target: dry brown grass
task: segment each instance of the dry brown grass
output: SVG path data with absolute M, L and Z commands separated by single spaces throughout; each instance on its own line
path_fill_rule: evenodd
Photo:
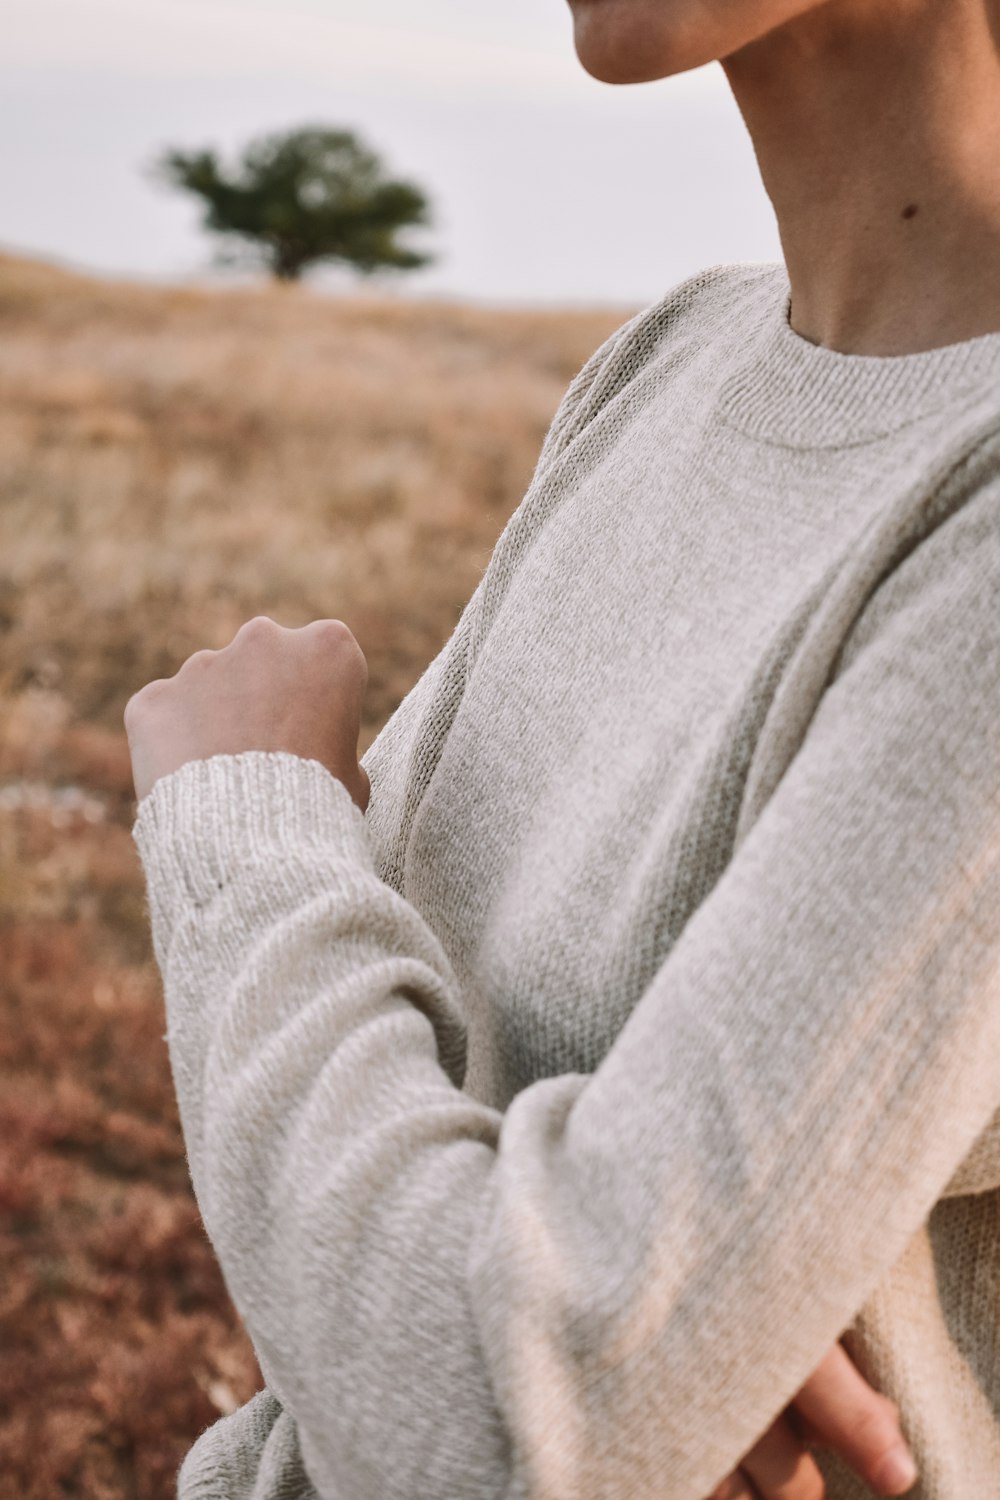
M 198 1220 L 188 1183 L 166 1055 L 158 977 L 151 959 L 140 872 L 129 832 L 134 809 L 121 717 L 126 698 L 149 678 L 171 674 L 194 649 L 224 645 L 247 617 L 264 612 L 290 626 L 333 614 L 349 621 L 371 666 L 363 749 L 447 635 L 530 477 L 544 431 L 563 389 L 586 357 L 632 311 L 524 313 L 363 298 L 322 298 L 301 290 L 268 288 L 212 293 L 103 284 L 0 256 L 0 1260 L 0 1498 L 169 1497 L 176 1467 L 197 1431 L 259 1386 L 259 1373 Z

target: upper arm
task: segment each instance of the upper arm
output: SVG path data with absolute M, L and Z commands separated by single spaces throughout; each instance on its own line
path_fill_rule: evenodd
M 907 559 L 860 623 L 859 640 L 843 656 L 792 762 L 709 896 L 694 913 L 598 1070 L 590 1077 L 542 1080 L 517 1096 L 505 1114 L 487 1212 L 470 1263 L 493 1380 L 536 1473 L 618 1471 L 652 1487 L 658 1474 L 692 1491 L 727 1471 L 785 1406 L 901 1254 L 1000 1103 L 1000 545 L 998 495 L 983 492 Z M 545 1431 L 532 1416 L 548 1399 L 568 1412 L 562 1429 Z

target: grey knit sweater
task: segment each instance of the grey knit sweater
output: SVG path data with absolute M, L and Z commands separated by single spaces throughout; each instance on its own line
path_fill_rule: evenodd
M 586 363 L 559 407 L 530 486 L 453 634 L 365 757 L 374 792 L 366 817 L 320 763 L 262 751 L 192 762 L 156 783 L 135 820 L 166 1001 L 169 1045 L 194 1189 L 231 1294 L 258 1351 L 267 1389 L 202 1435 L 180 1471 L 183 1500 L 702 1500 L 784 1408 L 840 1334 L 865 1375 L 899 1404 L 926 1500 L 990 1500 L 1000 1482 L 1000 334 L 901 358 L 844 355 L 810 344 L 790 329 L 788 280 L 781 265 L 723 265 L 700 274 L 624 325 Z M 831 1500 L 870 1494 L 833 1455 L 819 1454 Z

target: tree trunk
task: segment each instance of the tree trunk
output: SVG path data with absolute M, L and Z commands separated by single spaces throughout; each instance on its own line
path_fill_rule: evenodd
M 295 282 L 299 280 L 307 262 L 303 258 L 298 250 L 288 245 L 278 245 L 271 248 L 271 267 L 272 273 L 277 280 L 285 282 Z

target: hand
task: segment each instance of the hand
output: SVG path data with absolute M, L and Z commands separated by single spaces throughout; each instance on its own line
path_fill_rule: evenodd
M 708 1500 L 822 1500 L 825 1493 L 823 1478 L 806 1445 L 827 1445 L 853 1466 L 862 1479 L 880 1495 L 903 1495 L 916 1481 L 915 1469 L 894 1481 L 886 1471 L 893 1451 L 900 1448 L 909 1456 L 900 1430 L 896 1405 L 868 1385 L 838 1341 L 789 1405 L 752 1449 L 744 1456 L 737 1470 L 718 1486 Z
M 193 760 L 254 750 L 283 751 L 322 763 L 344 785 L 363 812 L 371 789 L 357 757 L 362 700 L 367 682 L 367 666 L 361 649 L 347 626 L 338 620 L 320 620 L 298 629 L 285 628 L 263 615 L 244 624 L 226 648 L 194 652 L 172 678 L 153 680 L 130 698 L 124 713 L 137 799 L 141 801 L 157 780 Z

